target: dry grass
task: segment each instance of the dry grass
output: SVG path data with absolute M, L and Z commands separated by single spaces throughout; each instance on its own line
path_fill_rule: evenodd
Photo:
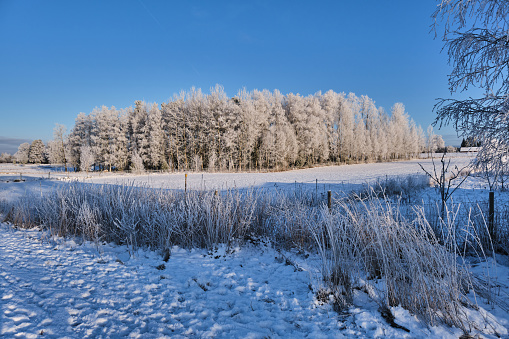
M 143 246 L 164 251 L 174 245 L 190 248 L 201 247 L 212 249 L 219 244 L 241 245 L 249 238 L 267 237 L 275 246 L 304 248 L 318 251 L 322 258 L 322 271 L 328 290 L 332 293 L 335 310 L 340 310 L 352 304 L 356 289 L 364 289 L 384 310 L 391 306 L 400 305 L 430 324 L 441 322 L 467 330 L 470 325 L 464 311 L 466 306 L 472 306 L 466 294 L 477 286 L 461 259 L 462 249 L 458 246 L 456 220 L 452 217 L 442 222 L 440 234 L 429 223 L 422 209 L 414 209 L 411 218 L 401 216 L 400 206 L 374 196 L 365 200 L 361 199 L 337 201 L 333 209 L 314 205 L 312 195 L 277 192 L 270 193 L 259 190 L 229 191 L 216 195 L 212 192 L 191 191 L 187 193 L 130 186 L 94 185 L 71 183 L 45 195 L 26 196 L 14 203 L 0 203 L 0 211 L 4 211 L 5 220 L 21 227 L 41 226 L 58 235 L 80 237 L 99 242 L 105 241 L 126 244 L 131 250 Z M 466 229 L 469 236 L 468 241 L 482 245 L 479 234 Z
M 340 309 L 349 306 L 352 301 L 355 289 L 363 289 L 384 309 L 393 306 L 400 305 L 422 319 L 428 324 L 444 323 L 468 331 L 471 326 L 464 311 L 466 306 L 473 306 L 466 295 L 475 287 L 467 266 L 463 264 L 455 240 L 451 235 L 445 243 L 438 239 L 422 212 L 416 209 L 414 220 L 407 220 L 400 215 L 398 207 L 382 199 L 369 199 L 361 202 L 344 203 L 332 211 L 325 208 L 321 210 L 321 222 L 310 226 L 313 230 L 313 234 L 323 260 L 323 275 L 329 289 L 333 290 L 335 306 Z M 455 225 L 447 224 L 450 234 L 454 234 Z

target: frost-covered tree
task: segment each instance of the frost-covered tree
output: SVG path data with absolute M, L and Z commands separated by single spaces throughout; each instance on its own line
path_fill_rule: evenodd
M 364 121 L 359 117 L 355 125 L 354 132 L 354 140 L 355 146 L 352 153 L 354 159 L 356 160 L 363 161 L 367 156 L 369 152 L 369 145 L 368 143 L 369 137 L 367 133 Z
M 92 147 L 95 157 L 96 162 L 100 167 L 101 170 L 106 169 L 111 170 L 111 159 L 113 151 L 111 145 L 112 138 L 111 127 L 113 123 L 108 107 L 104 106 L 100 108 L 95 108 L 91 114 L 93 120 L 91 137 L 92 141 Z
M 233 100 L 238 107 L 238 129 L 235 142 L 236 146 L 236 152 L 238 156 L 238 169 L 242 170 L 253 165 L 254 153 L 256 149 L 257 140 L 260 136 L 261 132 L 259 120 L 258 122 L 258 113 L 255 106 L 255 102 L 252 94 L 243 89 L 237 95 Z
M 66 145 L 67 139 L 66 132 L 66 128 L 64 125 L 60 124 L 56 123 L 58 124 L 55 124 L 54 133 L 54 139 L 57 143 L 58 148 L 62 158 L 65 170 L 67 173 L 67 155 L 68 151 Z
M 433 152 L 435 152 L 443 150 L 445 147 L 445 143 L 441 135 L 434 135 L 432 142 L 432 148 Z
M 85 145 L 86 146 L 82 146 L 80 154 L 80 170 L 88 173 L 95 162 L 95 155 L 93 151 L 91 146 Z
M 149 164 L 149 139 L 148 141 L 149 130 L 147 121 L 148 115 L 147 104 L 143 101 L 135 101 L 135 109 L 129 110 L 128 115 L 129 143 L 129 150 L 132 156 L 136 150 L 137 156 L 140 156 L 144 164 Z
M 63 158 L 61 152 L 61 148 L 58 141 L 52 140 L 50 140 L 47 145 L 46 149 L 47 157 L 48 155 L 48 160 L 50 164 L 62 164 L 63 162 Z
M 210 102 L 212 96 L 205 96 L 200 89 L 192 88 L 187 97 L 185 107 L 186 138 L 187 142 L 186 153 L 186 167 L 190 166 L 194 170 L 198 169 L 201 170 L 208 157 L 211 152 L 220 152 L 219 146 L 220 138 L 216 121 L 217 117 L 223 115 L 220 113 L 216 114 L 213 112 L 216 108 Z M 216 112 L 223 112 L 219 106 Z
M 341 161 L 346 161 L 352 158 L 353 152 L 355 147 L 354 138 L 355 118 L 355 114 L 357 103 L 357 99 L 353 93 L 350 93 L 346 99 L 341 102 L 340 109 L 338 125 L 338 148 L 339 156 Z
M 18 148 L 18 150 L 14 155 L 15 158 L 18 163 L 25 164 L 27 163 L 29 159 L 29 155 L 30 145 L 29 143 L 22 143 Z
M 109 111 L 109 120 L 111 124 L 109 135 L 109 142 L 108 146 L 110 150 L 107 159 L 109 165 L 121 170 L 126 169 L 128 164 L 128 118 L 125 110 L 118 110 L 114 107 L 111 107 Z
M 379 125 L 377 129 L 377 137 L 376 137 L 378 144 L 377 149 L 379 153 L 378 159 L 382 161 L 386 161 L 389 157 L 389 152 L 390 148 L 389 141 L 391 137 L 389 129 L 389 118 L 383 108 L 379 107 L 378 109 Z
M 145 171 L 144 163 L 142 158 L 138 153 L 136 150 L 134 150 L 131 157 L 131 166 L 130 168 L 133 173 L 140 174 L 144 173 Z
M 165 135 L 163 129 L 162 115 L 157 104 L 153 103 L 150 108 L 147 121 L 148 127 L 148 153 L 149 157 L 148 164 L 150 168 L 156 169 L 160 169 L 166 163 L 165 156 Z
M 402 103 L 395 103 L 392 109 L 390 123 L 390 127 L 392 146 L 392 159 L 404 158 L 408 157 L 408 149 L 410 131 L 409 124 L 409 118 Z
M 283 103 L 284 97 L 279 91 L 275 90 L 274 93 L 264 92 L 270 105 L 269 122 L 267 130 L 263 133 L 260 151 L 266 167 L 268 168 L 285 169 L 296 161 L 298 154 L 298 150 L 297 139 L 294 130 L 290 124 L 284 110 Z
M 173 99 L 167 103 L 163 103 L 161 106 L 161 111 L 163 128 L 165 133 L 165 147 L 166 153 L 165 157 L 167 160 L 168 166 L 171 170 L 175 168 L 178 170 L 182 169 L 185 161 L 185 154 L 187 146 L 187 134 L 188 134 L 185 115 L 185 93 L 181 92 L 179 95 L 175 95 Z
M 10 153 L 2 152 L 0 155 L 0 163 L 9 163 L 13 161 L 13 157 Z
M 69 151 L 68 155 L 69 161 L 74 166 L 76 170 L 80 168 L 80 154 L 82 146 L 92 146 L 92 126 L 93 124 L 92 117 L 81 112 L 75 120 L 75 124 L 70 133 L 68 137 L 68 147 Z M 59 159 L 54 163 L 63 163 L 63 159 L 57 153 L 58 143 L 55 141 L 57 144 L 52 149 L 54 159 Z
M 206 116 L 210 118 L 210 136 L 211 152 L 216 152 L 220 170 L 232 169 L 235 164 L 238 164 L 238 149 L 235 144 L 238 139 L 238 135 L 240 119 L 240 107 L 236 101 L 229 99 L 221 86 L 216 85 L 216 87 L 212 88 L 206 104 L 208 112 Z
M 339 94 L 329 89 L 325 94 L 319 96 L 320 102 L 324 116 L 324 122 L 326 126 L 327 136 L 327 140 L 329 152 L 329 158 L 333 161 L 339 161 L 339 137 L 338 133 L 339 127 L 339 115 L 341 102 L 344 100 L 344 93 Z
M 298 153 L 298 158 L 299 164 L 305 164 L 312 165 L 319 162 L 328 160 L 329 156 L 328 129 L 326 116 L 320 104 L 319 95 L 309 96 L 304 98 L 299 95 L 289 94 L 286 99 L 286 108 L 289 121 L 294 128 L 297 142 L 299 146 Z
M 32 142 L 29 148 L 28 162 L 36 164 L 40 164 L 45 162 L 45 146 L 41 139 L 37 139 Z
M 291 94 L 285 96 L 278 92 L 240 90 L 234 98 L 228 97 L 221 86 L 216 85 L 208 95 L 193 87 L 189 92 L 182 92 L 160 106 L 136 100 L 134 107 L 123 110 L 104 106 L 95 109 L 88 115 L 80 113 L 64 147 L 67 151 L 66 159 L 80 169 L 81 153 L 86 145 L 91 147 L 95 164 L 106 169 L 125 169 L 139 156 L 147 169 L 240 170 L 247 168 L 258 168 L 285 169 L 289 167 L 318 164 L 330 161 L 375 161 L 415 156 L 419 152 L 422 132 L 407 115 L 402 104 L 396 104 L 390 117 L 367 96 L 358 97 L 351 93 L 347 96 L 330 91 L 304 97 Z M 53 161 L 57 161 L 61 142 L 57 138 L 47 147 Z
M 476 87 L 484 90 L 484 94 L 477 98 L 459 99 L 441 99 L 436 106 L 437 117 L 435 123 L 440 125 L 452 123 L 461 136 L 475 138 L 481 142 L 481 150 L 478 157 L 484 161 L 496 160 L 509 155 L 509 50 L 508 46 L 509 36 L 509 2 L 504 0 L 478 0 L 474 1 L 454 0 L 442 0 L 433 15 L 435 32 L 443 32 L 442 37 L 453 69 L 449 77 L 449 86 L 451 93 L 467 90 L 471 87 Z
M 44 162 L 44 151 L 45 147 L 43 142 L 39 139 L 37 139 L 32 142 L 29 149 L 28 162 L 31 163 L 36 163 L 40 164 L 40 163 Z
M 266 157 L 267 152 L 264 150 L 262 150 L 262 144 L 268 145 L 263 141 L 268 131 L 270 126 L 270 122 L 271 108 L 270 101 L 271 93 L 267 90 L 260 91 L 258 90 L 254 90 L 251 95 L 256 116 L 255 127 L 257 134 L 253 151 L 252 158 L 254 162 L 254 167 L 260 169 L 263 165 L 264 160 Z
M 427 130 L 427 137 L 426 144 L 427 152 L 430 153 L 436 152 L 445 148 L 445 143 L 441 135 L 436 135 L 433 130 L 433 126 L 429 126 Z

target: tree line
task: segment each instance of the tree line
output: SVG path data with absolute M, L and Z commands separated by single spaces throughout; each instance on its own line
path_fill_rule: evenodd
M 234 98 L 228 97 L 221 86 L 217 85 L 206 95 L 199 89 L 182 92 L 161 105 L 136 100 L 134 107 L 123 109 L 103 106 L 96 108 L 89 114 L 79 113 L 68 136 L 60 124 L 55 131 L 55 139 L 49 142 L 47 156 L 52 163 L 68 163 L 77 170 L 87 171 L 92 168 L 104 170 L 221 170 L 253 170 L 268 169 L 281 170 L 330 163 L 385 161 L 412 158 L 425 149 L 426 141 L 422 129 L 413 122 L 406 112 L 403 104 L 397 103 L 393 106 L 390 115 L 367 96 L 359 96 L 331 91 L 307 96 L 296 94 L 283 95 L 278 91 L 240 90 Z

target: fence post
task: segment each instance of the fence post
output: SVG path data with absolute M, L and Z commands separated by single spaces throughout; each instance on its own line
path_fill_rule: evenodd
M 495 240 L 494 237 L 495 236 L 494 231 L 495 231 L 494 226 L 494 193 L 495 192 L 491 191 L 489 193 L 489 207 L 488 224 L 488 228 L 489 234 L 493 241 Z
M 315 200 L 318 201 L 318 179 L 316 179 L 316 183 L 315 194 Z
M 328 192 L 328 207 L 330 213 L 332 209 L 332 194 L 330 190 Z
M 185 173 L 185 192 L 187 192 L 187 177 L 188 177 L 187 173 Z

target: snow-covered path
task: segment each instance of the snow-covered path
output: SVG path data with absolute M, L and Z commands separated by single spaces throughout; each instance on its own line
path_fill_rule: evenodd
M 309 288 L 310 274 L 304 271 L 300 272 L 275 260 L 275 252 L 269 249 L 263 253 L 258 249 L 255 256 L 246 249 L 225 258 L 217 254 L 208 255 L 203 251 L 187 251 L 175 248 L 169 261 L 165 263 L 153 252 L 138 252 L 135 259 L 129 259 L 124 247 L 103 246 L 104 254 L 99 255 L 93 245 L 80 246 L 68 241 L 58 245 L 51 241 L 41 240 L 42 232 L 32 231 L 13 231 L 1 224 L 0 261 L 0 337 L 42 337 L 46 338 L 79 337 L 245 337 L 339 337 L 337 315 L 327 307 L 318 307 Z M 165 265 L 165 269 L 156 269 L 161 264 Z
M 248 246 L 225 255 L 224 248 L 212 253 L 202 250 L 189 251 L 174 247 L 168 263 L 156 252 L 139 250 L 131 257 L 126 246 L 98 245 L 88 242 L 78 245 L 74 241 L 49 237 L 48 233 L 35 230 L 13 230 L 10 225 L 0 224 L 0 338 L 244 338 L 338 338 L 345 337 L 368 338 L 458 338 L 462 333 L 460 329 L 441 326 L 427 327 L 414 316 L 400 307 L 391 308 L 397 322 L 411 332 L 391 327 L 381 316 L 377 306 L 363 291 L 356 291 L 354 305 L 340 315 L 333 311 L 330 305 L 317 302 L 315 293 L 321 278 L 315 268 L 319 266 L 318 258 L 312 256 L 307 259 L 294 254 L 292 258 L 302 270 L 287 264 L 281 254 L 266 246 Z M 497 332 L 507 337 L 505 314 L 500 314 Z

